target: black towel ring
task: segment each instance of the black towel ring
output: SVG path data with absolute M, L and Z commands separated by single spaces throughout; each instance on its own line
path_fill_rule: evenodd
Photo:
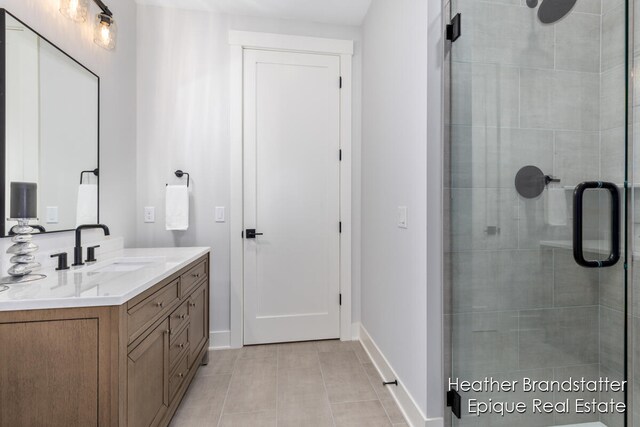
M 185 174 L 187 177 L 187 187 L 191 186 L 190 185 L 190 177 L 189 173 L 183 172 L 182 170 L 179 170 L 175 171 L 175 176 L 179 178 L 182 178 Z M 168 183 L 167 186 L 169 185 Z
M 93 170 L 82 171 L 80 177 L 80 184 L 84 183 L 83 182 L 84 173 L 85 174 L 92 174 L 96 176 L 97 178 L 99 175 L 99 169 L 97 168 Z

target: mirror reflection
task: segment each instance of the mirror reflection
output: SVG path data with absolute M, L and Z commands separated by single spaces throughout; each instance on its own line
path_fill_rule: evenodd
M 2 222 L 1 236 L 6 236 L 17 221 L 10 215 L 11 182 L 37 183 L 37 219 L 31 220 L 29 224 L 41 226 L 46 232 L 69 230 L 81 224 L 98 222 L 98 180 L 99 78 L 79 63 L 5 11 L 6 22 L 4 33 L 6 50 L 4 83 L 6 88 L 4 148 L 3 201 L 6 220 Z

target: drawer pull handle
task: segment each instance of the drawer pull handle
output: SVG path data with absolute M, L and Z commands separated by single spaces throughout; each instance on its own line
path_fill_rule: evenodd
M 169 329 L 165 331 L 165 334 L 170 335 L 171 334 L 171 330 Z
M 200 277 L 200 273 L 194 273 L 193 272 L 192 277 L 198 278 Z
M 189 302 L 189 306 L 192 307 L 196 307 L 196 303 L 191 302 L 190 304 Z
M 183 314 L 179 316 L 180 319 L 184 319 L 187 317 L 185 316 L 187 315 Z
M 179 378 L 183 378 L 184 376 L 184 374 L 183 373 L 179 373 L 178 376 Z
M 185 344 L 183 343 L 180 344 L 176 346 L 181 349 L 185 347 Z
M 162 308 L 164 306 L 164 302 L 157 302 L 156 305 L 158 308 Z

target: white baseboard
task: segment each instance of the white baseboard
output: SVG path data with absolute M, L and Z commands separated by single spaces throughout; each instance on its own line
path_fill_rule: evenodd
M 357 341 L 359 340 L 360 336 L 360 329 L 361 325 L 360 322 L 355 322 L 351 324 L 353 325 L 352 326 L 351 330 L 352 334 L 352 340 Z
M 435 418 L 429 419 L 425 416 L 396 373 L 364 327 L 360 323 L 359 332 L 359 339 L 372 361 L 374 365 L 382 377 L 389 380 L 398 379 L 398 387 L 391 387 L 390 391 L 408 423 L 413 427 L 443 427 L 445 421 L 441 418 Z
M 231 331 L 210 331 L 210 344 L 209 349 L 212 350 L 226 349 L 230 348 L 230 339 Z

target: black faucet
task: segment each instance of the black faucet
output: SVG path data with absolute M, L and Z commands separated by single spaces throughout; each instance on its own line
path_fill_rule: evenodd
M 75 266 L 79 266 L 84 265 L 83 260 L 83 250 L 81 244 L 81 234 L 82 230 L 91 229 L 97 229 L 99 228 L 103 230 L 105 236 L 109 236 L 110 232 L 109 228 L 105 225 L 101 224 L 89 224 L 85 225 L 81 225 L 76 228 L 75 233 L 74 263 L 71 265 Z

